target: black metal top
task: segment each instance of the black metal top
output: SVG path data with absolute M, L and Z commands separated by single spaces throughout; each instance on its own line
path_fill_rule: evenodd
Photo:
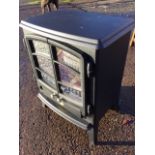
M 131 29 L 131 24 L 133 27 L 134 21 L 131 19 L 118 16 L 105 15 L 100 13 L 94 13 L 79 11 L 72 10 L 68 11 L 57 11 L 50 13 L 33 17 L 31 17 L 25 21 L 25 22 L 44 28 L 48 30 L 52 30 L 60 32 L 67 34 L 74 35 L 86 38 L 100 40 L 102 41 L 108 38 L 111 38 L 112 34 L 114 36 L 125 29 L 128 31 L 132 30 Z

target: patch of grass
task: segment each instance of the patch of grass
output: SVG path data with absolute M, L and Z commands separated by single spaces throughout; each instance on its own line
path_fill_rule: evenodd
M 39 4 L 40 2 L 40 0 L 28 0 L 27 4 L 33 5 L 34 4 Z
M 36 4 L 40 4 L 40 1 L 42 0 L 24 0 L 24 4 L 35 5 Z M 59 3 L 65 3 L 74 2 L 74 0 L 59 0 Z
M 61 2 L 66 3 L 75 1 L 73 0 L 61 0 Z

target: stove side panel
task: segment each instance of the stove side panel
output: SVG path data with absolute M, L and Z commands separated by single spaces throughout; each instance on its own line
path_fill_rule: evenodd
M 104 115 L 107 109 L 111 108 L 113 106 L 117 106 L 119 102 L 119 97 L 121 85 L 126 58 L 128 50 L 129 41 L 131 32 L 128 33 L 116 41 L 112 44 L 107 47 L 107 48 L 99 50 L 98 54 L 97 52 L 96 65 L 96 82 L 95 101 L 95 111 L 97 118 L 97 119 L 101 119 Z

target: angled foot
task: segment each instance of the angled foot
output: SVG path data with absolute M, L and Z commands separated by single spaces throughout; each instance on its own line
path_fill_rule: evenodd
M 96 133 L 94 128 L 92 128 L 87 131 L 89 140 L 89 146 L 90 148 L 96 144 L 96 138 L 97 140 L 96 134 L 98 133 Z

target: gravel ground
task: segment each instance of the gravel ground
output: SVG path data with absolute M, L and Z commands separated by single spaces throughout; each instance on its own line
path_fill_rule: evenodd
M 89 148 L 88 137 L 85 131 L 81 129 L 70 123 L 52 111 L 47 108 L 42 108 L 40 100 L 36 96 L 38 91 L 35 80 L 33 75 L 31 65 L 27 53 L 24 48 L 22 42 L 23 33 L 20 28 L 20 33 L 19 52 L 20 56 L 19 58 L 20 66 L 19 70 L 20 76 L 19 82 L 20 92 L 20 114 L 19 112 L 20 120 L 19 118 L 20 126 L 20 133 L 19 137 L 20 141 L 20 147 L 19 154 L 22 155 L 134 155 L 134 146 L 135 136 L 134 138 L 135 125 L 134 108 L 135 100 L 134 96 L 135 96 L 134 90 L 135 86 L 134 79 L 134 65 L 135 55 L 134 48 L 129 48 L 122 84 L 120 99 L 120 106 L 121 108 L 119 112 L 111 110 L 107 111 L 106 115 L 100 122 L 99 128 L 98 139 L 102 144 Z M 120 14 L 126 16 L 130 16 L 134 19 L 134 6 L 126 4 L 127 2 L 134 5 L 134 2 L 129 0 L 122 4 L 124 7 L 117 8 L 107 11 L 105 9 L 101 9 L 101 5 L 95 5 L 104 3 L 103 6 L 105 5 L 107 1 L 98 1 L 91 3 L 91 0 L 87 1 L 83 0 L 82 3 L 79 1 L 66 5 L 62 5 L 59 9 L 69 9 L 71 8 L 95 11 L 114 14 Z M 20 20 L 32 16 L 37 15 L 41 13 L 39 6 L 20 6 Z M 115 0 L 116 4 L 112 3 L 112 1 L 108 1 L 109 7 L 111 7 L 110 2 L 113 6 L 116 5 L 121 5 L 121 1 L 117 1 Z M 94 8 L 89 6 L 95 6 Z

